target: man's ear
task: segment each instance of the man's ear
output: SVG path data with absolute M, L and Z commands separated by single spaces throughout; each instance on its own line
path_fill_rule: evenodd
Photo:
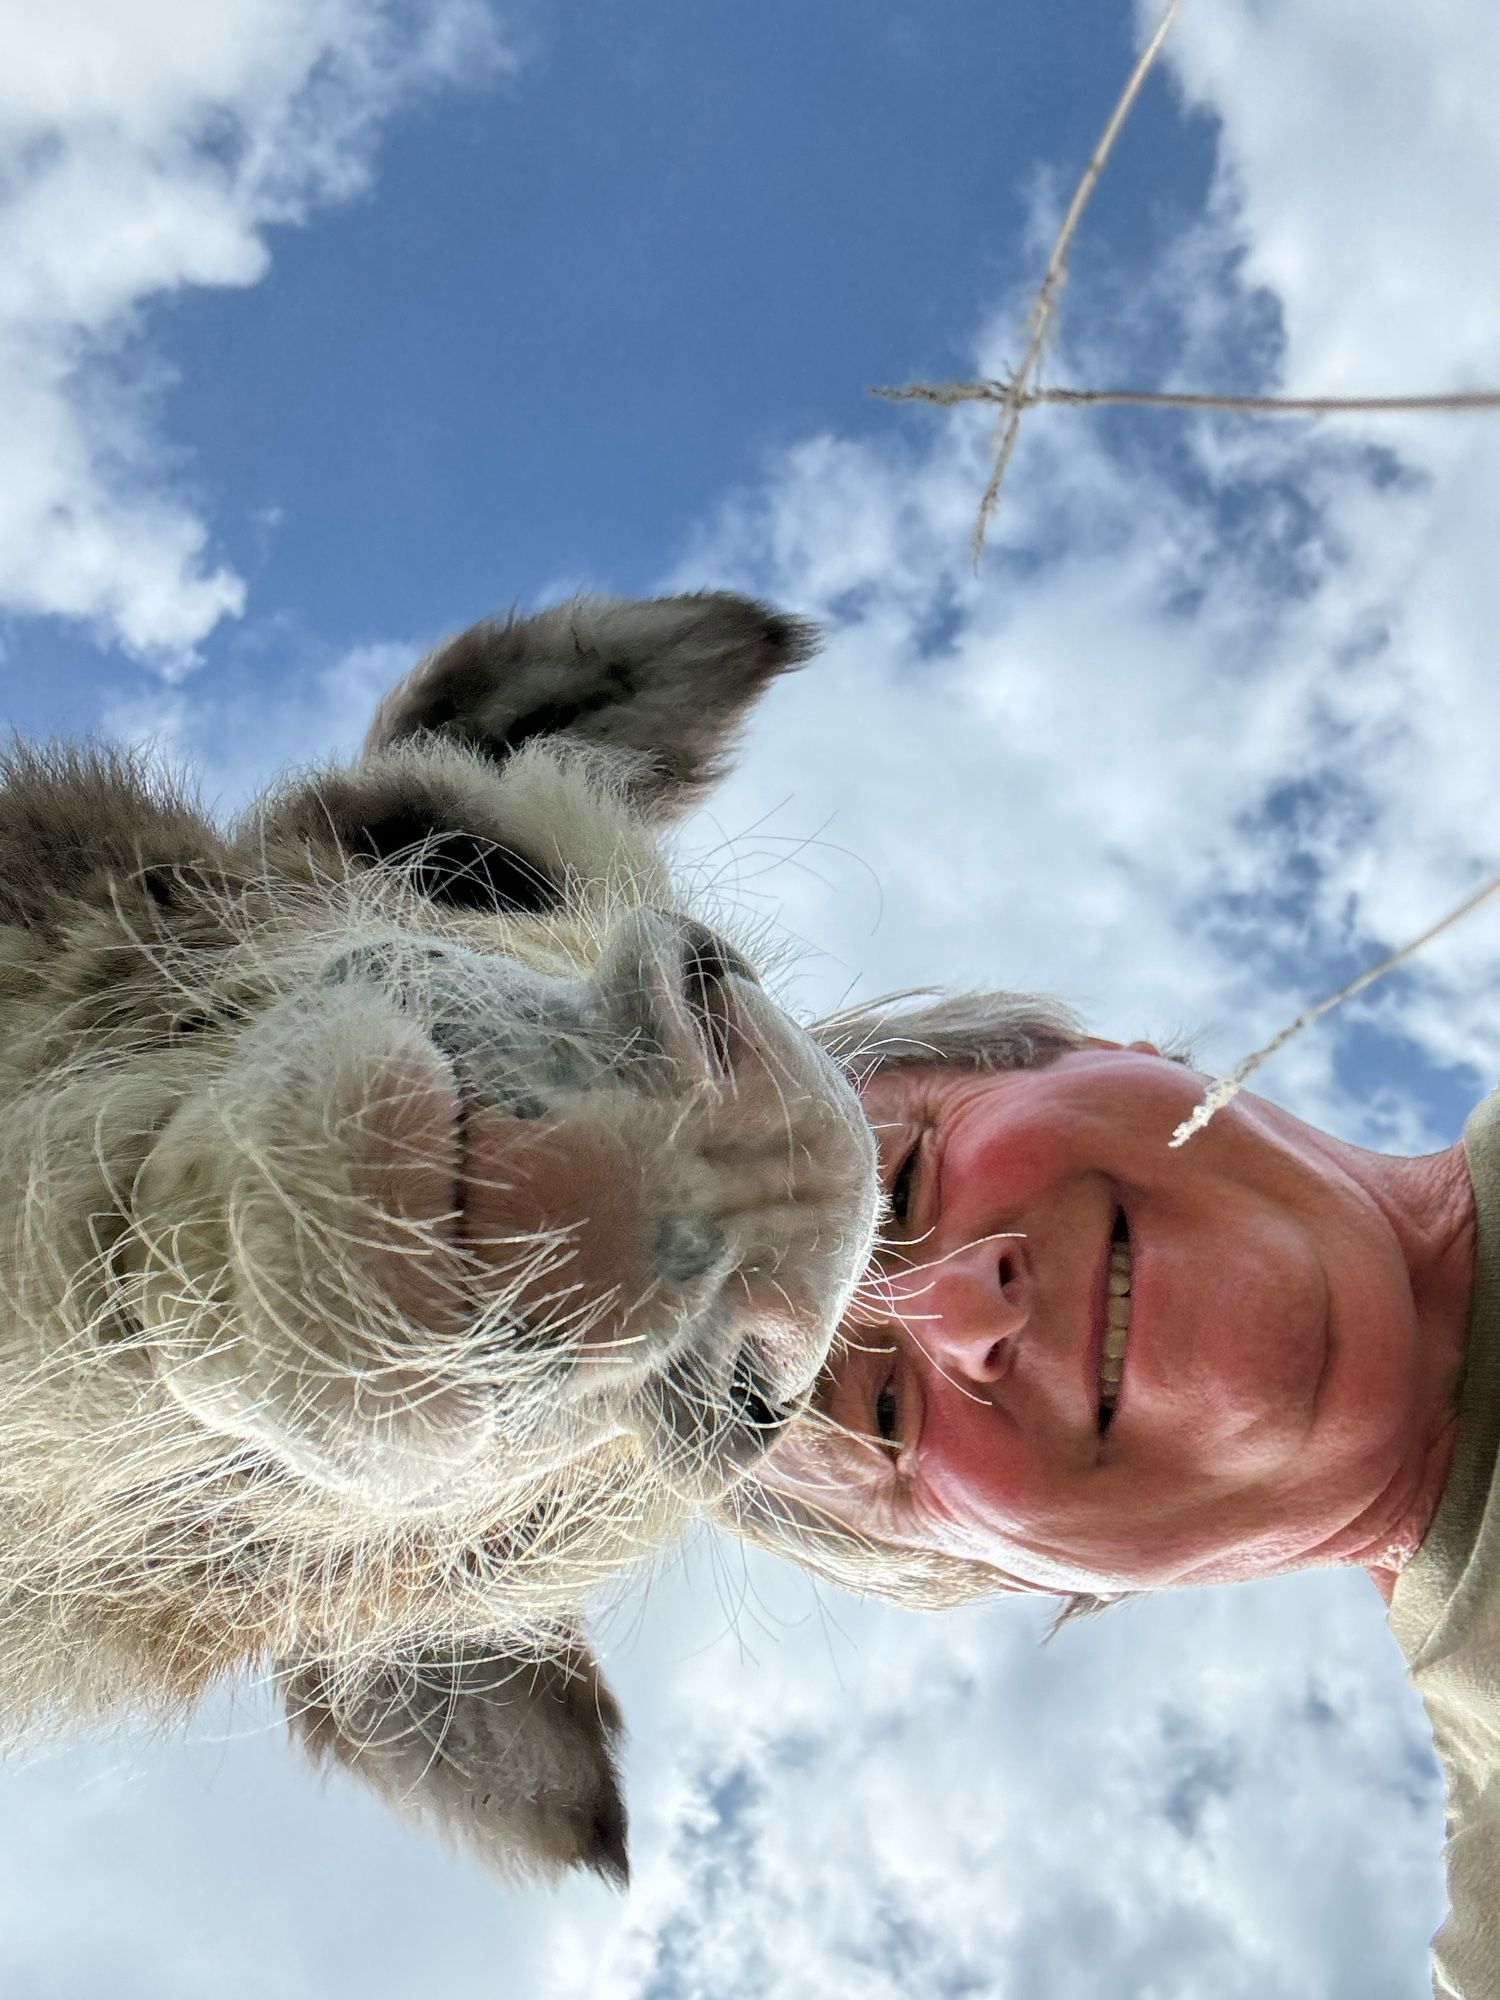
M 614 1760 L 622 1727 L 620 1713 L 587 1649 L 578 1641 L 544 1658 L 520 1657 L 476 1644 L 455 1653 L 425 1653 L 344 1672 L 319 1662 L 285 1668 L 280 1677 L 289 1724 L 318 1764 L 352 1770 L 400 1813 L 430 1823 L 456 1846 L 501 1873 L 554 1875 L 584 1865 L 620 1888 L 628 1881 L 627 1821 Z
M 534 615 L 482 622 L 436 649 L 381 702 L 365 744 L 370 753 L 417 735 L 437 733 L 501 760 L 528 741 L 549 734 L 627 755 L 631 794 L 656 817 L 672 817 L 686 810 L 719 778 L 748 709 L 774 678 L 809 658 L 820 642 L 816 627 L 753 600 L 727 592 L 707 592 L 648 600 L 582 596 Z

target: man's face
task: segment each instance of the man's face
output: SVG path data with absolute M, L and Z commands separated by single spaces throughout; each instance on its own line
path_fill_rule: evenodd
M 892 1211 L 879 1264 L 819 1398 L 834 1426 L 817 1445 L 793 1438 L 776 1454 L 776 1473 L 809 1489 L 816 1504 L 883 1539 L 946 1549 L 991 1563 L 1026 1586 L 1085 1590 L 1224 1580 L 1351 1554 L 1409 1501 L 1414 1464 L 1426 1450 L 1429 1397 L 1402 1222 L 1356 1153 L 1262 1100 L 1243 1094 L 1178 1151 L 1167 1141 L 1202 1094 L 1202 1078 L 1148 1049 L 1093 1045 L 1037 1070 L 988 1074 L 933 1067 L 879 1073 L 864 1091 Z

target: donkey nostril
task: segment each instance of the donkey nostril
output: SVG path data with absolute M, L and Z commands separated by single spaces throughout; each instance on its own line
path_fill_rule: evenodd
M 649 1089 L 732 1079 L 743 1049 L 751 1044 L 741 981 L 754 982 L 744 962 L 706 926 L 644 905 L 621 921 L 605 941 L 592 984 L 591 1004 L 618 1043 L 620 1065 L 640 1071 Z
M 758 1432 L 769 1433 L 779 1430 L 786 1425 L 793 1413 L 792 1407 L 772 1405 L 758 1388 L 747 1353 L 742 1352 L 735 1364 L 730 1387 L 730 1399 L 737 1420 Z
M 681 969 L 683 997 L 717 1073 L 727 1078 L 734 1072 L 736 1049 L 736 1021 L 733 999 L 727 982 L 734 976 L 757 983 L 749 964 L 705 926 L 690 921 L 683 926 Z

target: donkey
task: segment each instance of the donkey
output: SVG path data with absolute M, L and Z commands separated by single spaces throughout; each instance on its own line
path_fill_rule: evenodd
M 805 1401 L 869 1250 L 877 1203 L 872 1140 L 835 1063 L 771 1001 L 742 951 L 680 904 L 657 835 L 714 781 L 749 705 L 814 648 L 813 629 L 745 598 L 712 592 L 639 602 L 594 598 L 477 626 L 432 653 L 380 704 L 360 762 L 285 777 L 232 826 L 217 828 L 180 785 L 120 751 L 12 748 L 0 780 L 0 1721 L 13 1740 L 135 1709 L 171 1717 L 237 1667 L 272 1673 L 300 1741 L 489 1864 L 548 1872 L 579 1863 L 623 1881 L 627 1826 L 613 1759 L 621 1721 L 580 1624 L 597 1585 L 729 1493 Z

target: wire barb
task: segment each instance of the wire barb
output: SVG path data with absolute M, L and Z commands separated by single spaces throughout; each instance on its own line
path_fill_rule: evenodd
M 1184 2 L 1169 0 L 1160 21 L 1133 68 L 1088 161 L 1064 217 L 1027 320 L 1027 343 L 1021 362 L 996 398 L 991 384 L 980 393 L 1003 404 L 995 435 L 995 462 L 980 505 L 971 541 L 971 556 L 977 568 L 988 523 L 995 508 L 1025 410 L 1036 400 L 1036 377 L 1068 273 L 1067 264 L 1072 241 L 1089 200 L 1140 91 Z M 969 400 L 962 396 L 946 397 L 940 392 L 927 400 Z
M 1443 932 L 1466 917 L 1500 889 L 1500 874 L 1495 874 L 1417 936 L 1366 969 L 1334 993 L 1301 1012 L 1260 1049 L 1242 1060 L 1227 1077 L 1217 1079 L 1187 1119 L 1178 1124 L 1168 1145 L 1178 1149 L 1197 1132 L 1205 1128 L 1219 1109 L 1232 1100 L 1251 1076 L 1297 1034 L 1325 1014 L 1367 988 Z
M 1268 415 L 1379 414 L 1500 411 L 1500 390 L 1345 396 L 1278 396 L 1215 392 L 1182 392 L 1120 388 L 1030 387 L 1017 393 L 1014 376 L 941 384 L 916 383 L 877 387 L 871 392 L 889 401 L 913 401 L 948 407 L 977 400 L 1016 406 L 1022 411 L 1042 405 L 1077 407 L 1108 405 L 1190 410 L 1215 410 Z
M 1187 410 L 1216 410 L 1262 415 L 1386 414 L 1395 412 L 1500 411 L 1500 390 L 1479 390 L 1410 395 L 1272 396 L 1116 388 L 1043 387 L 1037 379 L 1055 315 L 1068 277 L 1068 258 L 1079 223 L 1128 116 L 1184 2 L 1170 0 L 1132 70 L 1073 193 L 1027 318 L 1027 342 L 1019 365 L 1007 376 L 969 381 L 878 386 L 871 393 L 890 401 L 919 402 L 946 408 L 979 401 L 1000 406 L 994 433 L 994 463 L 981 499 L 971 539 L 971 556 L 976 568 L 1026 412 L 1041 405 L 1080 407 L 1108 405 Z

